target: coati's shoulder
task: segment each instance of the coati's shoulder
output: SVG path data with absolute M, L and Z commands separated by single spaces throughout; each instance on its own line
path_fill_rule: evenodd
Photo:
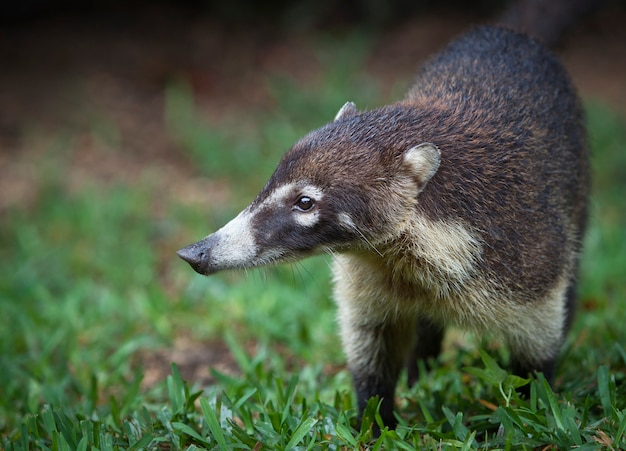
M 424 117 L 420 122 L 422 137 L 441 149 L 441 166 L 420 197 L 418 204 L 419 214 L 434 220 L 459 220 L 479 231 L 485 246 L 485 262 L 491 272 L 518 282 L 527 289 L 545 287 L 561 273 L 562 253 L 566 247 L 577 248 L 580 234 L 585 225 L 586 198 L 589 182 L 586 141 L 582 111 L 575 91 L 565 70 L 554 54 L 538 42 L 522 34 L 498 27 L 479 27 L 454 42 L 424 65 L 406 98 L 400 103 L 421 112 Z M 539 264 L 544 256 L 549 264 Z

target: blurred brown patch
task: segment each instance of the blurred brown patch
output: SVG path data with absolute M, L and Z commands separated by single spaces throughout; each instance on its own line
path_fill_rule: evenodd
M 273 108 L 273 99 L 265 84 L 269 74 L 280 74 L 295 79 L 302 86 L 315 81 L 320 71 L 320 61 L 315 49 L 319 36 L 312 31 L 280 30 L 263 23 L 257 26 L 226 24 L 207 16 L 195 15 L 171 5 L 146 6 L 103 16 L 53 16 L 0 31 L 0 208 L 25 205 L 36 196 L 38 181 L 32 167 L 38 165 L 44 153 L 62 151 L 71 156 L 71 164 L 66 168 L 68 183 L 75 189 L 86 181 L 121 181 L 131 183 L 147 172 L 163 178 L 164 192 L 181 202 L 215 190 L 210 181 L 198 180 L 198 172 L 170 134 L 164 116 L 164 91 L 170 83 L 183 79 L 190 83 L 199 116 L 217 127 L 224 117 L 246 117 L 247 112 Z M 563 41 L 561 54 L 583 97 L 599 99 L 626 114 L 626 29 L 622 25 L 626 19 L 624 8 L 607 8 L 580 22 Z M 476 22 L 488 22 L 491 18 L 463 16 L 453 11 L 412 17 L 376 33 L 377 39 L 365 70 L 387 87 L 399 82 L 408 84 L 421 62 L 452 38 Z M 216 202 L 204 195 L 201 201 Z M 228 196 L 217 200 L 228 202 Z
M 142 381 L 142 387 L 146 389 L 161 383 L 171 372 L 170 363 L 176 363 L 182 378 L 192 384 L 198 384 L 203 387 L 213 385 L 216 381 L 212 374 L 212 370 L 228 375 L 238 375 L 240 371 L 226 344 L 222 341 L 198 342 L 187 337 L 182 336 L 177 338 L 170 348 L 154 351 L 144 352 L 139 355 L 137 365 L 143 369 L 144 377 Z M 251 345 L 249 351 L 254 351 Z

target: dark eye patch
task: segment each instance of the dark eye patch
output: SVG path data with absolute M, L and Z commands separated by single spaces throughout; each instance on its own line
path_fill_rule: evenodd
M 313 199 L 307 196 L 301 196 L 296 202 L 294 205 L 294 209 L 304 212 L 308 211 L 314 206 L 314 202 Z

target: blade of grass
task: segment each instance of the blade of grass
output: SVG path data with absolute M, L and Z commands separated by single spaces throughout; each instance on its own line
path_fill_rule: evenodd
M 209 447 L 211 446 L 211 443 L 204 438 L 196 431 L 188 425 L 180 422 L 172 422 L 172 428 L 192 437 L 199 442 Z
M 603 365 L 598 368 L 597 375 L 598 391 L 601 403 L 603 407 L 604 413 L 607 418 L 611 418 L 615 420 L 615 411 L 613 405 L 613 400 L 611 394 L 611 384 L 609 371 L 607 366 Z
M 319 420 L 310 417 L 303 420 L 298 426 L 292 435 L 290 439 L 285 448 L 288 450 L 295 448 L 298 443 L 308 434 L 313 427 Z
M 228 449 L 224 433 L 220 425 L 216 415 L 214 411 L 211 407 L 208 402 L 205 398 L 200 398 L 200 404 L 204 419 L 206 422 L 212 435 L 215 439 L 221 449 Z
M 289 384 L 286 391 L 282 392 L 281 397 L 284 399 L 280 400 L 284 403 L 281 420 L 281 424 L 284 424 L 291 411 L 293 401 L 296 395 L 296 391 L 298 382 L 298 375 L 293 375 L 290 379 Z
M 341 421 L 335 424 L 335 431 L 338 437 L 349 445 L 351 449 L 357 449 L 358 444 L 352 433 L 351 429 L 347 426 Z

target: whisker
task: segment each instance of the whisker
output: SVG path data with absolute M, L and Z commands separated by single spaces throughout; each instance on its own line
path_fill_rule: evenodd
M 363 240 L 380 256 L 383 257 L 385 256 L 371 243 L 355 224 L 351 222 L 349 226 L 356 231 Z
M 310 273 L 300 261 L 296 261 L 292 266 L 292 270 L 295 266 L 295 268 L 299 277 L 299 281 L 307 294 L 307 289 L 308 285 L 306 282 L 305 278 L 303 277 L 302 270 L 304 270 L 310 277 Z
M 332 272 L 332 265 L 326 257 L 329 255 L 335 260 L 336 254 L 332 249 L 328 248 L 326 248 L 324 254 L 324 261 Z
M 343 268 L 343 264 L 340 259 L 335 258 L 336 256 L 336 252 L 329 248 L 330 249 L 326 249 L 326 252 L 331 255 L 334 259 L 334 262 L 339 265 Z M 352 275 L 351 271 L 348 271 L 344 269 L 344 272 L 348 277 L 349 278 L 351 283 L 354 284 L 355 282 L 352 276 Z M 327 264 L 331 270 L 332 273 L 333 269 L 333 268 L 331 264 L 328 260 L 324 259 Z
M 298 281 L 296 276 L 296 272 L 297 266 L 299 262 L 294 262 L 290 264 L 291 273 L 292 277 L 292 283 L 297 286 Z M 304 282 L 300 273 L 298 271 L 298 275 L 300 275 L 300 284 L 301 282 L 304 287 Z
M 313 275 L 306 267 L 302 262 L 296 262 L 296 265 L 298 265 L 299 269 L 303 270 L 309 277 L 311 280 L 315 281 L 315 277 Z

